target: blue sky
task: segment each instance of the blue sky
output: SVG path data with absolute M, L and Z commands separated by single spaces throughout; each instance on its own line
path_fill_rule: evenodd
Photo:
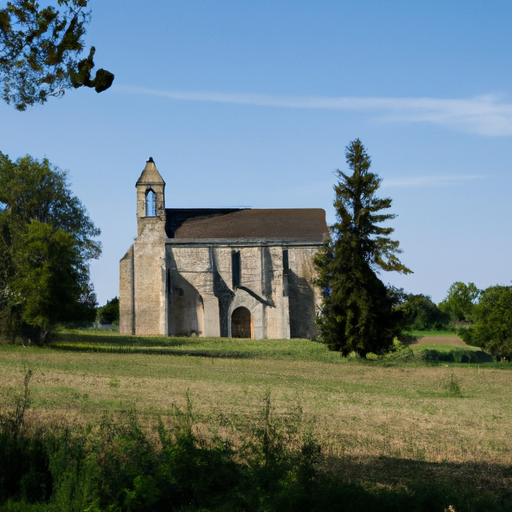
M 14 159 L 29 153 L 69 171 L 72 188 L 102 232 L 103 256 L 91 264 L 91 274 L 100 305 L 118 294 L 118 262 L 136 236 L 135 183 L 150 155 L 166 182 L 166 207 L 249 206 L 254 208 L 320 207 L 326 209 L 328 222 L 334 222 L 333 198 L 334 170 L 347 170 L 343 150 L 350 141 L 359 137 L 372 157 L 372 168 L 383 180 L 379 195 L 393 198 L 395 238 L 401 242 L 403 263 L 415 272 L 408 276 L 382 272 L 381 279 L 413 293 L 425 293 L 439 303 L 453 281 L 473 282 L 480 288 L 511 282 L 512 156 L 512 35 L 512 2 L 506 1 L 291 1 L 91 0 L 92 17 L 85 43 L 96 46 L 96 65 L 116 73 L 113 88 L 99 95 L 91 90 L 77 90 L 21 113 L 0 103 L 0 150 Z

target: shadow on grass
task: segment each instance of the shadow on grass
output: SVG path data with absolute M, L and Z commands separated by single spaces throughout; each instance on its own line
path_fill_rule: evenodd
M 406 333 L 402 333 L 397 336 L 397 337 L 401 344 L 405 346 L 409 346 L 409 345 L 417 343 L 421 337 L 421 336 Z
M 254 359 L 262 356 L 255 352 L 221 351 L 200 349 L 198 350 L 180 350 L 162 347 L 118 346 L 99 344 L 71 343 L 70 342 L 54 342 L 49 345 L 50 348 L 58 350 L 77 352 L 99 353 L 122 354 L 164 355 L 175 356 L 190 356 L 195 357 L 218 358 L 241 359 Z
M 60 333 L 56 335 L 53 342 L 48 345 L 52 349 L 67 351 L 104 353 L 189 356 L 196 357 L 238 359 L 275 359 L 300 360 L 328 362 L 340 360 L 340 355 L 329 351 L 325 346 L 306 340 L 297 339 L 291 340 L 262 340 L 231 338 L 162 337 L 144 337 L 112 335 L 106 335 L 86 332 L 88 333 Z
M 74 344 L 82 344 L 103 346 L 136 347 L 172 347 L 181 346 L 194 343 L 195 338 L 167 337 L 144 337 L 119 335 L 118 333 L 107 335 L 102 333 L 89 332 L 85 333 L 56 333 L 53 338 L 54 342 Z
M 507 500 L 512 508 L 512 468 L 507 465 L 471 462 L 456 463 L 450 462 L 433 462 L 384 456 L 374 457 L 359 457 L 345 456 L 341 458 L 326 457 L 324 461 L 325 469 L 338 475 L 343 479 L 349 479 L 353 482 L 372 484 L 393 488 L 402 486 L 414 488 L 428 484 L 429 487 L 442 487 L 462 490 L 470 489 Z
M 383 510 L 446 511 L 450 505 L 458 512 L 465 511 L 512 511 L 512 471 L 510 467 L 496 464 L 474 463 L 455 463 L 443 462 L 439 463 L 388 457 L 344 457 L 340 458 L 327 458 L 323 461 L 325 473 L 330 475 L 329 479 L 339 482 L 337 489 L 340 501 L 357 503 L 355 510 L 366 510 L 379 511 Z M 334 496 L 330 495 L 329 500 L 332 504 Z

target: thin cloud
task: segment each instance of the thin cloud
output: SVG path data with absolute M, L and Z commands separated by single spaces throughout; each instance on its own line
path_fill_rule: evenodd
M 442 176 L 422 176 L 393 179 L 383 179 L 381 187 L 384 188 L 401 188 L 405 187 L 409 188 L 422 187 L 447 186 L 456 185 L 464 181 L 470 181 L 479 179 L 488 178 L 488 176 L 482 175 L 446 175 Z
M 118 85 L 115 89 L 126 92 L 163 97 L 175 100 L 188 101 L 197 101 L 285 108 L 342 110 L 367 112 L 386 122 L 424 122 L 456 128 L 465 131 L 490 136 L 512 136 L 512 104 L 501 101 L 500 97 L 495 95 L 485 95 L 467 99 L 408 98 L 350 97 L 292 96 L 275 96 L 271 95 L 209 92 L 165 91 L 148 88 Z

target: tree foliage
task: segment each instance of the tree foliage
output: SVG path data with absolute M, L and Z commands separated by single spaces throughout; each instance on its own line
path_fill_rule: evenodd
M 417 331 L 447 329 L 449 326 L 450 318 L 448 314 L 442 312 L 429 296 L 422 294 L 405 294 L 405 298 L 402 302 L 396 309 L 402 313 L 402 329 L 408 331 Z
M 99 308 L 97 313 L 98 321 L 102 324 L 111 324 L 119 321 L 119 297 L 115 297 L 110 300 L 103 306 Z
M 451 318 L 454 323 L 461 322 L 471 322 L 473 308 L 481 293 L 474 283 L 470 283 L 466 284 L 461 282 L 454 282 L 449 289 L 446 298 L 439 304 L 439 308 L 444 312 L 450 315 Z
M 41 7 L 36 0 L 14 0 L 7 2 L 7 7 L 0 9 L 0 78 L 3 98 L 8 104 L 12 103 L 20 111 L 36 103 L 45 103 L 50 96 L 62 96 L 66 88 L 93 87 L 98 93 L 110 88 L 114 78 L 113 74 L 103 69 L 98 70 L 93 79 L 91 74 L 94 64 L 95 47 L 91 47 L 89 55 L 81 60 L 80 55 L 84 48 L 83 37 L 86 31 L 86 26 L 90 19 L 90 13 L 86 9 L 89 0 L 57 0 L 58 7 L 50 6 Z
M 331 235 L 317 255 L 314 260 L 318 273 L 318 284 L 324 289 L 324 297 L 317 321 L 324 342 L 333 350 L 341 351 L 345 355 L 353 351 L 364 357 L 368 352 L 381 353 L 389 348 L 399 328 L 400 313 L 392 309 L 395 304 L 393 297 L 375 273 L 379 270 L 394 271 L 406 274 L 412 272 L 401 263 L 397 255 L 400 251 L 398 242 L 390 238 L 394 228 L 380 226 L 384 222 L 394 219 L 395 215 L 381 212 L 391 207 L 391 198 L 380 199 L 375 194 L 382 180 L 377 175 L 369 171 L 371 160 L 360 140 L 356 139 L 347 146 L 345 154 L 347 163 L 353 174 L 348 175 L 337 169 L 338 183 L 334 186 L 335 194 L 334 204 L 337 222 L 331 227 Z
M 100 233 L 89 218 L 84 207 L 68 188 L 66 173 L 53 166 L 45 159 L 40 162 L 28 156 L 13 162 L 6 156 L 0 153 L 0 329 L 3 335 L 14 338 L 18 336 L 38 344 L 47 342 L 54 328 L 60 322 L 94 320 L 96 301 L 89 280 L 88 260 L 99 257 L 101 249 L 100 244 L 92 239 Z
M 477 346 L 488 351 L 492 354 L 499 357 L 512 357 L 512 286 L 506 286 L 496 285 L 488 288 L 481 293 L 478 303 L 473 305 L 472 312 L 473 325 L 458 331 L 459 334 L 464 341 L 470 345 Z

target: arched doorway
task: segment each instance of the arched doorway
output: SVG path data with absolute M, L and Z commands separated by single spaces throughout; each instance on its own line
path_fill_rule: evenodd
M 237 307 L 233 312 L 231 318 L 231 336 L 234 338 L 253 338 L 253 332 L 252 317 L 250 312 L 247 308 L 243 307 Z

